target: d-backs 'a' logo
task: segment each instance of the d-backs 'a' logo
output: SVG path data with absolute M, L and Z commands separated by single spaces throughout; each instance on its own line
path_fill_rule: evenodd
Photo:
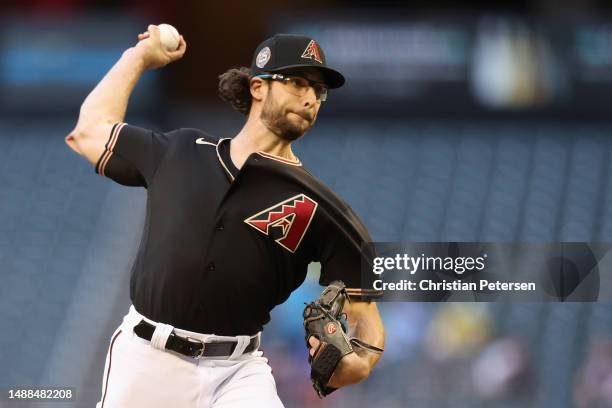
M 303 58 L 313 59 L 318 62 L 322 64 L 322 61 L 318 45 L 316 43 L 313 39 L 309 43 L 301 56 Z
M 266 235 L 271 236 L 281 246 L 293 253 L 296 251 L 306 232 L 314 216 L 318 204 L 313 200 L 304 194 L 300 194 L 274 205 L 244 220 L 244 222 Z

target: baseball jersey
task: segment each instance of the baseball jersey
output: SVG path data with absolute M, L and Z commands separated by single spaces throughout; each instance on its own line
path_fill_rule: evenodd
M 309 262 L 321 262 L 320 284 L 325 285 L 336 279 L 344 280 L 350 295 L 366 298 L 379 295 L 362 281 L 361 261 L 371 262 L 371 256 L 360 251 L 362 243 L 371 241 L 366 227 L 348 205 L 305 169 L 301 163 L 262 152 L 252 153 L 239 170 L 230 158 L 230 138 L 218 139 L 197 129 L 179 129 L 164 134 L 118 122 L 113 128 L 103 153 L 96 164 L 96 172 L 124 185 L 145 187 L 147 191 L 146 216 L 140 246 L 131 271 L 130 297 L 137 310 L 151 319 L 196 332 L 221 335 L 256 334 L 269 321 L 272 308 L 281 303 L 304 281 Z

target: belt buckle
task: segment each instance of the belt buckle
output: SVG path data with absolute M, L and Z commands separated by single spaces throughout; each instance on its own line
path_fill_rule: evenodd
M 188 342 L 194 343 L 198 343 L 202 345 L 200 352 L 195 356 L 192 358 L 199 359 L 203 357 L 204 350 L 205 348 L 205 344 L 202 340 L 195 338 L 187 336 L 185 337 Z

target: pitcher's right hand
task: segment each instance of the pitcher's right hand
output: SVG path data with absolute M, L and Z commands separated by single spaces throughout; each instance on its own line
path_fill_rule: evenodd
M 178 49 L 175 51 L 169 51 L 165 49 L 160 40 L 160 35 L 159 28 L 155 25 L 149 25 L 147 31 L 138 35 L 138 42 L 134 48 L 142 58 L 145 66 L 148 69 L 153 69 L 162 67 L 183 57 L 186 50 L 186 43 L 182 35 L 180 36 Z

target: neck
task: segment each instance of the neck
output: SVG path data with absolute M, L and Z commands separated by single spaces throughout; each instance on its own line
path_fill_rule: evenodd
M 245 125 L 236 136 L 232 139 L 230 149 L 231 158 L 237 168 L 241 168 L 244 163 L 250 154 L 261 151 L 291 160 L 297 160 L 297 157 L 293 154 L 290 142 L 281 138 L 269 130 L 261 121 L 258 116 L 250 115 Z

